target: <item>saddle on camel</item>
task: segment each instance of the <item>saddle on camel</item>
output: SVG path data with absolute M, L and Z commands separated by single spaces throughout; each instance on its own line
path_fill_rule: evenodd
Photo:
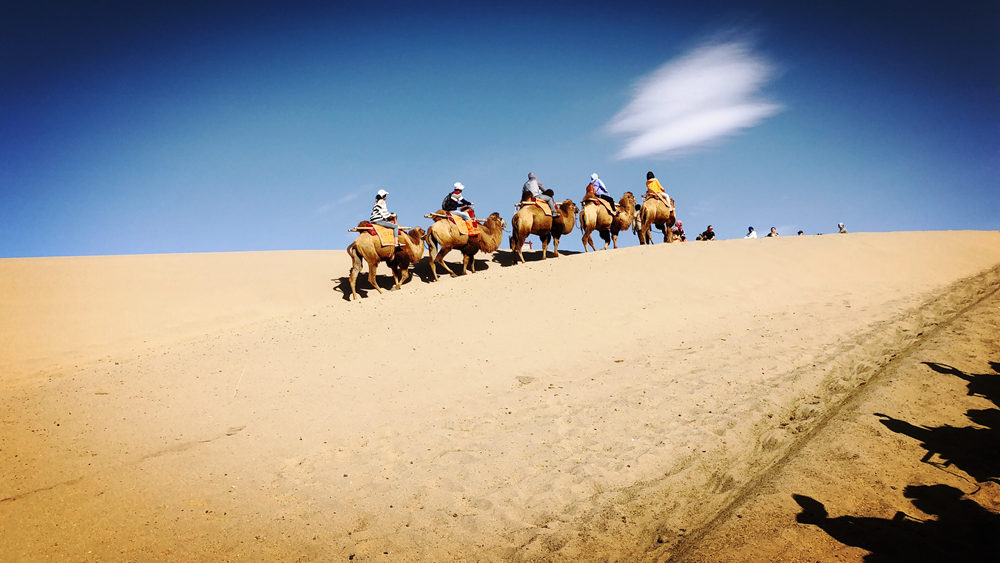
M 348 230 L 348 232 L 353 232 L 366 233 L 377 238 L 383 247 L 390 246 L 402 246 L 403 242 L 394 243 L 394 233 L 393 229 L 379 225 L 372 224 L 370 221 L 360 221 L 357 226 Z M 399 227 L 400 231 L 406 231 L 410 228 L 403 227 Z
M 612 217 L 616 212 L 612 207 L 610 203 L 602 198 L 598 197 L 593 189 L 592 185 L 588 185 L 588 188 L 586 194 L 581 202 L 582 206 L 585 207 L 592 204 L 597 204 L 603 206 Z
M 542 211 L 545 216 L 550 217 L 554 216 L 554 212 L 546 201 L 530 197 L 529 198 L 515 204 L 515 208 L 519 209 L 526 206 L 537 206 Z
M 479 227 L 480 220 L 476 218 L 474 210 L 470 207 L 466 207 L 461 210 L 468 214 L 472 219 L 466 220 L 457 214 L 441 209 L 425 216 L 425 218 L 429 218 L 435 221 L 442 220 L 447 220 L 454 224 L 462 235 L 466 235 L 470 237 L 476 237 L 480 234 Z

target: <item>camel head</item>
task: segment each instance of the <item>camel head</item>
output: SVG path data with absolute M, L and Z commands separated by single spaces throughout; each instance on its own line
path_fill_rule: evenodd
M 578 212 L 578 208 L 574 202 L 570 199 L 565 199 L 559 206 L 561 214 L 565 216 L 574 216 Z
M 503 229 L 507 226 L 505 221 L 498 212 L 492 212 L 486 219 L 483 223 L 491 223 L 499 224 L 501 229 Z

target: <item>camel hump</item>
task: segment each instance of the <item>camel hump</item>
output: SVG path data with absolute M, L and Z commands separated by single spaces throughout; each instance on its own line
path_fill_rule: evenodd
M 374 236 L 377 236 L 382 246 L 395 246 L 394 240 L 393 229 L 379 225 L 371 225 L 370 223 L 369 227 L 374 230 Z
M 553 216 L 554 212 L 545 200 L 535 198 L 531 198 L 514 205 L 520 208 L 527 206 L 536 206 L 547 216 Z
M 589 204 L 594 204 L 603 206 L 609 213 L 613 213 L 610 203 L 602 198 L 600 198 L 596 197 L 592 197 L 584 199 L 582 203 L 585 206 Z

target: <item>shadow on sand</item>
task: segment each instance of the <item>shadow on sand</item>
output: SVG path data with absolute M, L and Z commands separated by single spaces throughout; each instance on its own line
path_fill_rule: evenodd
M 426 283 L 433 283 L 434 279 L 431 271 L 430 258 L 425 256 L 410 269 L 412 276 L 401 285 L 403 289 L 416 279 Z M 377 293 L 368 281 L 367 266 L 365 264 L 356 282 L 357 292 L 360 298 L 368 297 L 370 293 Z M 335 283 L 333 290 L 341 292 L 345 301 L 350 301 L 350 291 L 349 274 L 338 278 L 332 278 L 330 281 Z M 489 270 L 491 262 L 498 262 L 494 255 L 480 258 L 478 254 L 475 260 L 475 269 L 477 273 Z M 445 260 L 449 267 L 461 277 L 461 255 L 456 251 L 449 254 Z M 392 291 L 394 280 L 391 274 L 376 274 L 376 282 L 383 291 Z M 438 267 L 438 277 L 450 277 L 443 268 Z M 475 275 L 473 272 L 466 275 Z M 453 259 L 459 261 L 454 263 Z
M 797 522 L 818 526 L 836 540 L 872 552 L 863 559 L 867 562 L 903 561 L 995 561 L 1000 550 L 1000 516 L 985 509 L 957 488 L 943 484 L 905 486 L 904 495 L 917 509 L 935 518 L 924 520 L 899 511 L 890 519 L 851 516 L 829 517 L 823 503 L 805 495 L 792 495 L 802 510 L 796 517 Z M 966 417 L 976 426 L 956 427 L 947 425 L 935 427 L 920 426 L 879 413 L 874 413 L 888 429 L 918 440 L 927 452 L 921 461 L 942 468 L 953 466 L 969 474 L 980 484 L 989 481 L 1000 482 L 1000 408 L 967 410 Z M 989 362 L 994 374 L 968 374 L 946 364 L 925 362 L 936 373 L 959 377 L 968 382 L 968 394 L 983 397 L 1000 406 L 1000 362 Z M 942 461 L 931 461 L 936 454 Z
M 497 250 L 492 257 L 492 261 L 497 263 L 503 267 L 507 267 L 517 265 L 519 261 L 516 253 L 508 249 L 504 250 Z M 537 262 L 543 259 L 541 250 L 525 250 L 521 252 L 526 262 Z M 569 256 L 582 253 L 579 251 L 575 251 L 559 250 L 560 256 Z M 546 260 L 559 260 L 553 254 L 550 247 Z

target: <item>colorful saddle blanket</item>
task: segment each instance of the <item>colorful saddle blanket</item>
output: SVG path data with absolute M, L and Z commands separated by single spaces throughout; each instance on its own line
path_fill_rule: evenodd
M 533 204 L 539 207 L 546 216 L 553 216 L 553 211 L 545 200 L 535 198 L 531 198 L 524 202 L 523 203 L 524 205 Z
M 457 227 L 460 233 L 470 237 L 474 237 L 479 235 L 478 225 L 476 221 L 472 220 L 467 221 L 462 217 L 449 213 L 449 218 Z
M 595 197 L 586 198 L 584 201 L 585 204 L 590 203 L 594 203 L 602 205 L 608 212 L 608 213 L 613 214 L 611 206 L 609 202 L 601 198 L 594 196 Z
M 378 238 L 382 246 L 394 246 L 393 229 L 373 224 L 369 222 L 364 222 L 356 229 L 360 232 L 366 232 L 369 234 Z

